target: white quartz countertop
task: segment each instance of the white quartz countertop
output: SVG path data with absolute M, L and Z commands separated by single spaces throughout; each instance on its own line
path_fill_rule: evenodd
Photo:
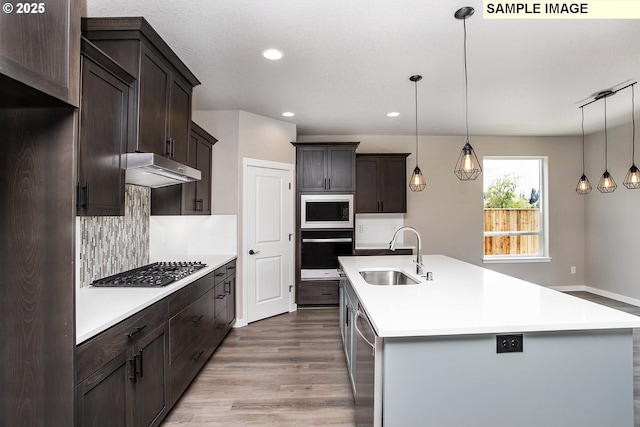
M 640 328 L 640 317 L 635 316 L 509 276 L 442 255 L 423 255 L 424 270 L 433 273 L 433 281 L 428 281 L 416 275 L 415 256 L 395 256 L 355 256 L 339 257 L 340 262 L 377 334 L 382 337 L 427 336 L 493 333 L 517 333 L 542 331 Z M 358 272 L 365 270 L 371 270 L 390 268 L 402 270 L 421 283 L 414 285 L 384 286 L 367 284 Z
M 207 264 L 207 267 L 201 269 L 189 276 L 166 286 L 159 288 L 132 288 L 84 287 L 77 290 L 76 295 L 76 344 L 78 345 L 114 325 L 213 271 L 217 268 L 236 258 L 235 254 L 215 255 L 189 257 L 185 257 L 179 261 L 201 261 Z M 178 261 L 172 259 L 168 259 L 165 261 Z

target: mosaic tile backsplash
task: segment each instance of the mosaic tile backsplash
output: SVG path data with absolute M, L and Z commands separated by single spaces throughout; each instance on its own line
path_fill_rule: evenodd
M 149 225 L 151 192 L 150 188 L 126 184 L 125 205 L 125 216 L 79 217 L 79 283 L 80 287 L 88 286 L 95 279 L 107 276 L 148 264 L 149 256 Z

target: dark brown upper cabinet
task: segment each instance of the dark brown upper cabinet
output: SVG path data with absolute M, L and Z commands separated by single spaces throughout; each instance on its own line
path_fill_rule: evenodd
M 352 193 L 356 190 L 355 151 L 360 142 L 310 143 L 301 143 L 295 142 L 297 153 L 297 161 L 296 165 L 297 171 L 297 192 L 333 192 Z
M 211 201 L 212 189 L 211 173 L 212 161 L 212 147 L 218 140 L 192 121 L 191 126 L 191 135 L 187 152 L 187 165 L 200 170 L 201 174 L 201 180 L 177 185 L 152 189 L 151 196 L 151 215 L 210 215 L 212 205 Z
M 83 38 L 81 45 L 81 92 L 80 123 L 78 159 L 77 216 L 124 215 L 125 175 L 125 167 L 122 154 L 126 152 L 128 105 L 129 90 L 134 78 L 88 40 Z
M 80 2 L 68 0 L 51 0 L 44 3 L 5 3 L 14 7 L 13 13 L 0 13 L 0 106 L 23 106 L 27 107 L 42 106 L 56 106 L 60 101 L 75 107 L 79 106 L 79 92 L 78 88 L 80 57 L 80 32 L 77 24 L 80 14 Z M 23 13 L 18 13 L 20 8 Z
M 159 154 L 182 163 L 186 163 L 191 124 L 191 104 L 193 87 L 201 83 L 198 80 L 144 18 L 82 18 L 82 33 L 137 79 L 133 86 L 129 99 L 129 121 L 128 152 L 150 152 Z
M 407 190 L 406 179 L 406 159 L 409 153 L 395 153 L 393 154 L 357 154 L 356 159 L 356 180 L 357 184 L 356 195 L 356 213 L 406 213 L 406 194 Z

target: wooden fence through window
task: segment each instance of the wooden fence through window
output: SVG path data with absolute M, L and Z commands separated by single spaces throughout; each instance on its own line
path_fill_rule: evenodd
M 489 209 L 484 209 L 484 229 L 485 233 L 489 232 L 512 233 L 519 233 L 515 235 L 484 236 L 484 255 L 524 255 L 537 254 L 539 250 L 539 234 L 522 234 L 530 231 L 537 232 L 540 230 L 540 211 L 538 208 L 532 209 L 504 209 L 493 208 Z

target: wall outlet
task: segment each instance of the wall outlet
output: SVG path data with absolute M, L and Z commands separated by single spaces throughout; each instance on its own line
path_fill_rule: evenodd
M 359 228 L 359 233 L 364 233 L 365 231 L 365 227 L 364 225 L 360 225 Z
M 570 273 L 572 274 L 576 274 L 576 266 L 571 266 L 570 269 Z
M 496 335 L 496 345 L 497 353 L 523 352 L 523 337 L 522 333 L 517 335 Z

